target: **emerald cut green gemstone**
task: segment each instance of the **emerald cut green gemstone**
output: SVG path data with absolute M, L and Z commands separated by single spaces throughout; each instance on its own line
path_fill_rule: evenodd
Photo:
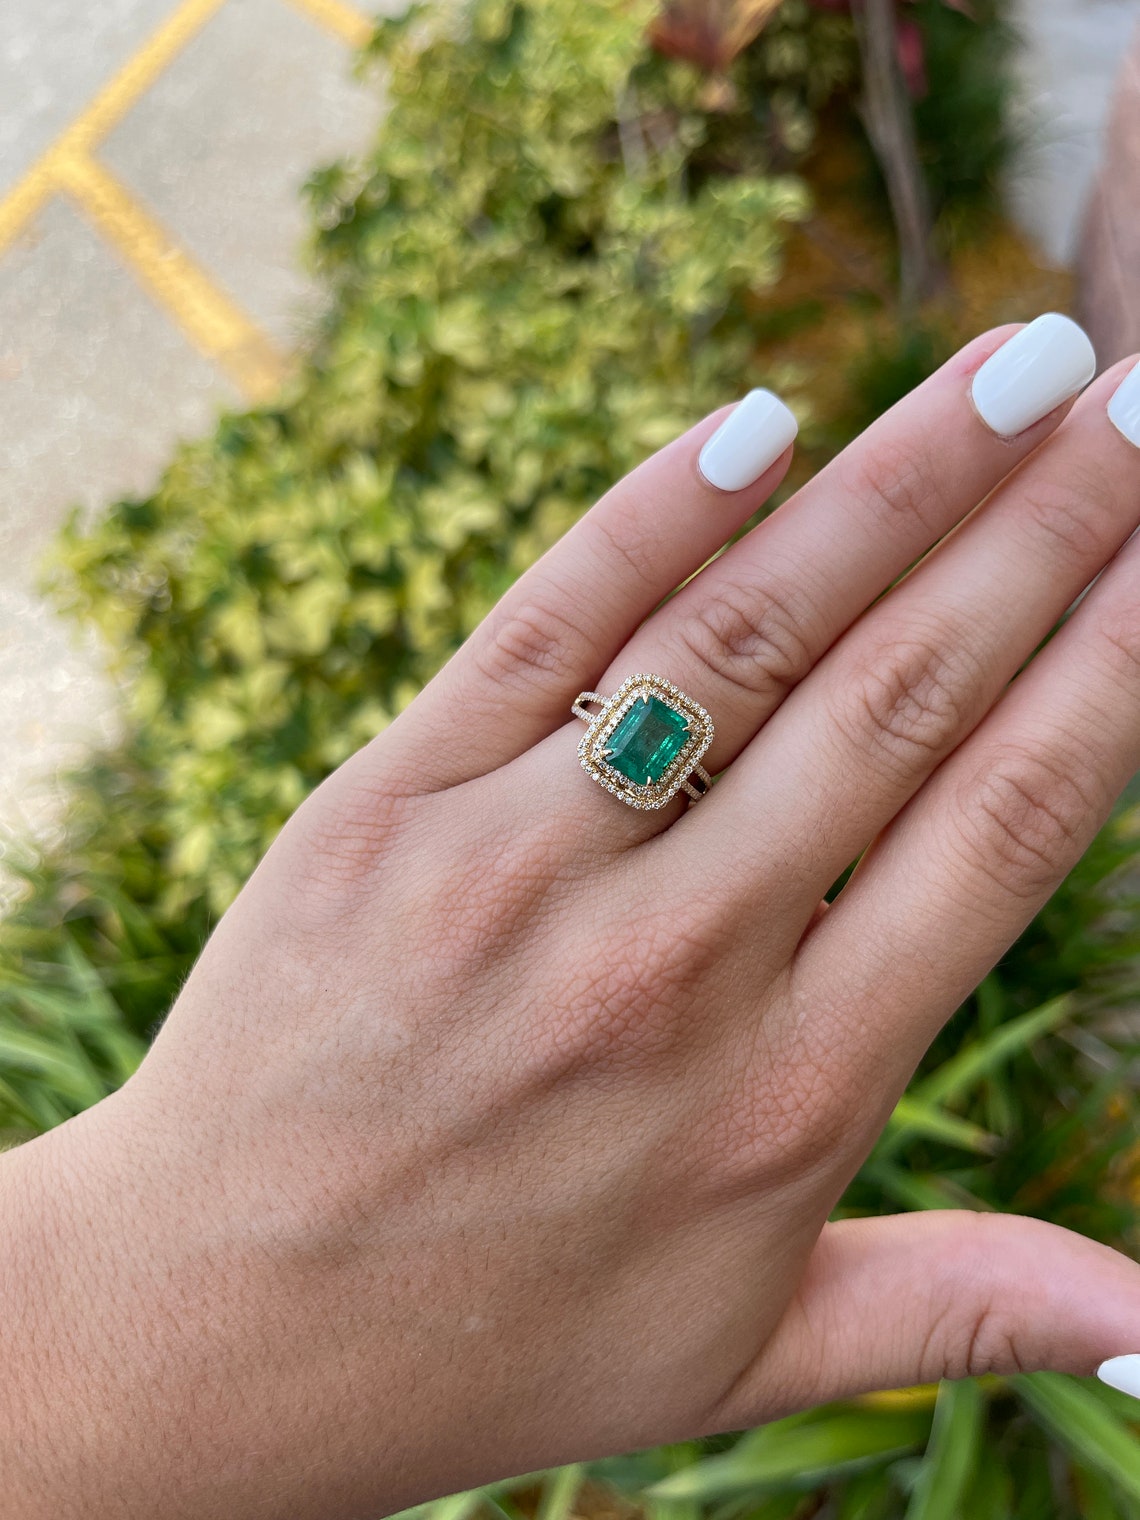
M 658 782 L 689 739 L 688 720 L 679 712 L 651 695 L 648 702 L 639 697 L 621 719 L 608 741 L 607 763 L 633 783 L 643 785 Z

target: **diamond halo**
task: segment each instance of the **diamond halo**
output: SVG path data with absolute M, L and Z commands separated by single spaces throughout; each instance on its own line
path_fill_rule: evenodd
M 695 801 L 711 786 L 711 776 L 699 763 L 715 736 L 710 713 L 667 678 L 642 672 L 628 677 L 608 699 L 594 692 L 581 692 L 571 710 L 589 725 L 578 746 L 579 762 L 590 777 L 623 802 L 637 809 L 654 810 L 664 807 L 681 789 Z M 641 783 L 631 779 L 611 763 L 610 742 L 635 703 L 650 703 L 653 698 L 684 719 L 688 736 L 660 773 Z M 597 713 L 587 710 L 587 703 L 601 704 Z

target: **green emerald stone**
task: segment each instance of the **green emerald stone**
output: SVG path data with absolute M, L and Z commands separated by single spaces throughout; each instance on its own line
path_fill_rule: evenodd
M 639 697 L 621 719 L 608 741 L 607 763 L 633 783 L 643 785 L 658 782 L 690 738 L 688 720 L 679 712 L 652 695 L 647 702 Z

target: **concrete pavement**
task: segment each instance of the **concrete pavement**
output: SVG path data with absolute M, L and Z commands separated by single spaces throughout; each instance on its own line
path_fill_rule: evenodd
M 350 78 L 354 50 L 371 32 L 366 16 L 342 0 L 5 0 L 0 37 L 0 707 L 0 833 L 47 835 L 59 811 L 53 773 L 115 727 L 116 699 L 94 653 L 51 614 L 35 591 L 36 563 L 72 504 L 94 511 L 120 494 L 148 491 L 178 438 L 207 431 L 219 408 L 270 395 L 311 315 L 316 296 L 296 257 L 306 226 L 299 189 L 315 166 L 368 147 L 380 115 L 380 90 Z

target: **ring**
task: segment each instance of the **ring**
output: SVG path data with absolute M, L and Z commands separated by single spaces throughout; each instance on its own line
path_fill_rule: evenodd
M 584 771 L 624 803 L 639 809 L 660 809 L 680 790 L 692 800 L 699 800 L 713 783 L 710 774 L 698 763 L 711 743 L 715 732 L 709 712 L 663 677 L 638 673 L 626 679 L 609 699 L 591 691 L 580 693 L 570 710 L 589 725 L 577 748 Z M 587 710 L 589 703 L 601 704 L 597 713 Z

